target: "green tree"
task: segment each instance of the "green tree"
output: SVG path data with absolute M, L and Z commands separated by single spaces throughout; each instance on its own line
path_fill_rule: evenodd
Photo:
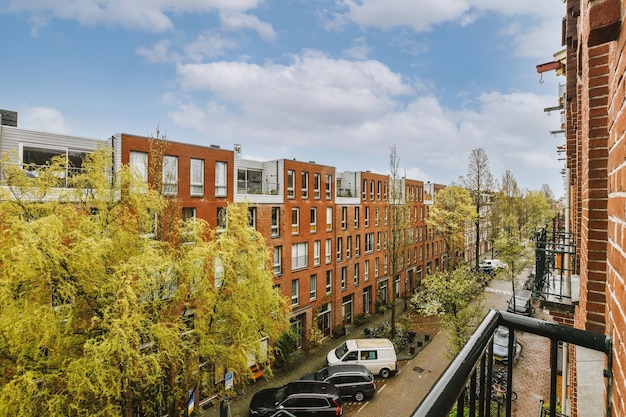
M 478 270 L 480 252 L 481 232 L 481 225 L 485 223 L 489 214 L 485 208 L 491 204 L 492 193 L 494 184 L 493 177 L 490 170 L 488 156 L 483 148 L 475 148 L 470 154 L 467 176 L 459 178 L 460 184 L 470 192 L 475 210 L 475 266 Z
M 262 337 L 277 338 L 287 325 L 287 305 L 274 288 L 267 250 L 259 234 L 248 228 L 246 207 L 229 207 L 229 228 L 218 236 L 203 220 L 163 219 L 163 210 L 167 205 L 160 193 L 137 179 L 127 167 L 114 174 L 110 150 L 101 149 L 87 156 L 82 170 L 71 176 L 65 161 L 57 159 L 40 170 L 19 168 L 3 155 L 0 177 L 4 179 L 0 200 L 0 415 L 101 416 L 180 414 L 184 408 L 188 388 L 199 385 L 199 359 L 228 368 L 243 378 L 250 372 L 246 365 L 249 352 L 263 353 L 259 342 Z M 155 239 L 163 220 L 175 226 L 166 241 Z M 223 266 L 220 285 L 215 284 L 216 259 Z M 72 188 L 58 188 L 60 178 L 67 179 Z
M 412 298 L 411 303 L 423 314 L 440 316 L 443 325 L 450 331 L 448 346 L 450 355 L 454 356 L 461 350 L 471 335 L 474 329 L 483 316 L 482 310 L 483 306 L 483 286 L 477 275 L 471 272 L 469 265 L 462 265 L 456 269 L 444 271 L 438 271 L 426 277 L 423 281 L 423 290 Z
M 390 217 L 385 219 L 387 226 L 386 234 L 388 235 L 386 253 L 389 258 L 390 274 L 391 312 L 391 323 L 390 336 L 393 340 L 396 334 L 396 325 L 395 321 L 396 315 L 395 309 L 396 295 L 396 284 L 401 278 L 404 258 L 407 248 L 407 229 L 409 225 L 408 217 L 410 212 L 405 194 L 406 189 L 404 178 L 400 178 L 400 159 L 395 145 L 390 147 L 389 162 L 390 173 L 389 176 L 389 201 L 386 209 L 386 217 L 388 212 Z
M 448 261 L 452 260 L 454 264 L 448 263 L 447 269 L 454 268 L 457 261 L 456 253 L 463 250 L 465 243 L 465 228 L 466 222 L 475 220 L 475 211 L 470 193 L 465 189 L 458 186 L 449 186 L 437 192 L 435 196 L 435 200 L 429 211 L 429 215 L 427 221 L 428 227 L 433 227 L 442 234 L 445 246 L 446 257 Z

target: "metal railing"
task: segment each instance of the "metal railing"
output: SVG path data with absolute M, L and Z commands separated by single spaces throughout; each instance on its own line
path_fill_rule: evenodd
M 492 405 L 502 405 L 507 417 L 511 417 L 511 404 L 514 393 L 512 389 L 513 360 L 507 362 L 507 383 L 504 384 L 506 389 L 497 396 L 492 395 L 493 362 L 493 336 L 500 325 L 513 330 L 521 331 L 551 339 L 550 400 L 549 417 L 556 417 L 557 365 L 557 353 L 559 341 L 602 352 L 607 355 L 607 382 L 610 386 L 612 379 L 611 349 L 613 344 L 607 335 L 593 333 L 503 311 L 491 310 L 470 338 L 465 346 L 448 367 L 413 413 L 412 417 L 476 416 L 480 417 L 489 416 Z M 513 358 L 515 353 L 514 339 L 510 336 L 508 347 L 508 357 Z M 450 414 L 456 405 L 457 414 Z

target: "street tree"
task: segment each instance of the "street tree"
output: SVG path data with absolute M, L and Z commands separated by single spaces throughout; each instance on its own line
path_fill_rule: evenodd
M 201 385 L 200 362 L 234 371 L 242 381 L 251 373 L 245 363 L 251 352 L 263 361 L 261 338 L 276 338 L 287 327 L 287 305 L 273 287 L 268 252 L 260 235 L 248 227 L 246 206 L 230 206 L 228 228 L 218 235 L 202 219 L 162 219 L 166 204 L 161 193 L 142 181 L 126 167 L 114 173 L 109 149 L 100 149 L 87 156 L 81 170 L 71 169 L 64 160 L 56 159 L 44 168 L 16 166 L 4 155 L 0 176 L 4 181 L 0 194 L 0 415 L 94 416 L 179 415 L 187 410 L 188 390 Z M 157 238 L 164 220 L 175 226 L 166 240 Z M 59 180 L 67 180 L 71 188 L 59 188 Z
M 475 266 L 478 270 L 479 261 L 481 234 L 481 226 L 487 221 L 488 211 L 487 209 L 491 203 L 494 181 L 489 166 L 489 160 L 484 148 L 476 148 L 471 151 L 469 158 L 469 162 L 467 175 L 459 179 L 461 185 L 470 192 L 475 210 Z
M 407 229 L 409 226 L 409 214 L 410 212 L 405 192 L 405 179 L 400 176 L 400 157 L 397 152 L 396 145 L 390 146 L 389 163 L 389 200 L 385 212 L 386 231 L 387 239 L 386 256 L 388 256 L 390 268 L 390 279 L 389 281 L 391 297 L 391 322 L 390 337 L 394 338 L 396 334 L 395 314 L 396 290 L 396 284 L 400 280 L 403 268 L 404 255 L 407 249 Z
M 465 243 L 465 226 L 467 222 L 473 222 L 475 217 L 475 211 L 469 191 L 461 187 L 452 185 L 436 192 L 434 203 L 430 208 L 427 223 L 429 227 L 433 227 L 440 232 L 444 241 L 445 247 L 446 258 L 448 262 L 447 269 L 454 268 L 457 261 L 456 253 L 463 250 Z M 451 259 L 454 264 L 450 263 Z
M 454 269 L 443 271 L 438 271 L 425 277 L 423 281 L 423 291 L 413 296 L 411 303 L 421 314 L 437 316 L 441 319 L 443 325 L 450 331 L 449 335 L 448 348 L 450 356 L 454 356 L 463 348 L 476 326 L 483 316 L 483 285 L 477 274 L 471 273 L 469 265 L 464 264 Z

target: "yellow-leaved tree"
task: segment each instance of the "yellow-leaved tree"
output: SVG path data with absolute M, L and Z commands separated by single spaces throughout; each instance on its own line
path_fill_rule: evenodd
M 44 168 L 17 166 L 6 155 L 1 159 L 0 184 L 0 415 L 25 416 L 85 416 L 186 415 L 190 391 L 206 386 L 201 368 L 211 369 L 213 384 L 216 370 L 230 370 L 242 381 L 249 376 L 248 358 L 255 353 L 258 361 L 270 361 L 272 351 L 266 352 L 260 340 L 277 338 L 287 326 L 287 305 L 274 288 L 268 252 L 260 234 L 248 227 L 247 207 L 236 205 L 228 206 L 228 228 L 218 233 L 200 219 L 165 219 L 162 213 L 167 203 L 161 194 L 136 178 L 126 167 L 114 172 L 110 149 L 100 149 L 87 156 L 80 171 L 67 166 L 65 160 L 54 160 Z M 177 225 L 166 241 L 156 239 L 162 223 Z M 59 187 L 60 178 L 70 187 Z

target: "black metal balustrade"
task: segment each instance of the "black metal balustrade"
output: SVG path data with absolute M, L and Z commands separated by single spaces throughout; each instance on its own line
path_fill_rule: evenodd
M 607 335 L 593 333 L 506 312 L 491 310 L 461 351 L 451 363 L 411 416 L 414 417 L 448 417 L 456 405 L 457 416 L 482 417 L 490 416 L 491 406 L 503 407 L 506 417 L 511 417 L 513 391 L 512 390 L 513 360 L 508 360 L 505 389 L 494 396 L 492 392 L 493 360 L 493 336 L 500 325 L 510 329 L 509 335 L 515 330 L 521 331 L 551 339 L 550 400 L 549 417 L 556 417 L 557 365 L 557 353 L 559 342 L 564 342 L 602 352 L 607 355 L 607 382 L 609 389 L 612 382 L 611 341 Z M 508 347 L 508 358 L 513 358 L 515 353 L 514 339 L 510 336 Z M 607 403 L 604 415 L 610 415 Z

